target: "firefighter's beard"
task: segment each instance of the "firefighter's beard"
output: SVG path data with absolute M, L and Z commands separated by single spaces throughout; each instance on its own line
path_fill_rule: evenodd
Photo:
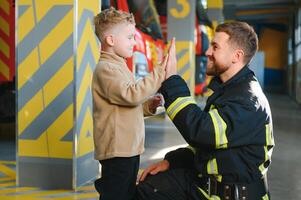
M 219 76 L 219 75 L 224 73 L 225 72 L 229 69 L 229 67 L 224 65 L 220 63 L 218 63 L 208 59 L 207 67 L 206 72 L 207 75 L 214 76 Z

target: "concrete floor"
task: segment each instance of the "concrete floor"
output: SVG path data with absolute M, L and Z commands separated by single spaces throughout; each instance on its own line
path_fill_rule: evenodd
M 269 94 L 268 97 L 270 101 L 274 123 L 274 134 L 276 145 L 274 149 L 272 160 L 272 164 L 269 170 L 268 176 L 270 189 L 273 200 L 296 200 L 301 199 L 301 169 L 301 147 L 300 143 L 301 139 L 301 105 L 298 105 L 287 96 L 278 94 Z M 146 119 L 146 151 L 141 157 L 141 169 L 146 168 L 149 164 L 162 159 L 166 152 L 184 145 L 185 146 L 184 140 L 167 117 L 161 116 Z M 97 199 L 97 195 L 91 183 L 83 187 L 80 192 L 66 191 L 61 195 L 62 191 L 43 191 L 36 188 L 29 190 L 27 196 L 19 191 L 25 189 L 16 187 L 11 193 L 12 186 L 6 186 L 0 175 L 0 199 L 10 200 L 11 199 L 40 199 L 41 196 L 35 196 L 41 192 L 49 199 Z M 10 140 L 0 140 L 0 160 L 10 162 L 15 160 L 15 143 Z M 201 108 L 204 104 L 204 100 L 201 99 L 200 104 Z M 62 196 L 59 198 L 54 198 L 54 194 Z

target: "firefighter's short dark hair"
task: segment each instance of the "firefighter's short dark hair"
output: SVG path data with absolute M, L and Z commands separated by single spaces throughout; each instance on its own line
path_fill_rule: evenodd
M 230 21 L 232 22 L 228 22 L 218 25 L 216 28 L 216 32 L 224 32 L 229 35 L 229 41 L 234 45 L 235 45 L 240 48 L 244 51 L 244 59 L 245 63 L 249 63 L 252 58 L 255 54 L 258 49 L 258 39 L 257 35 L 252 26 L 251 26 L 245 22 L 235 21 Z

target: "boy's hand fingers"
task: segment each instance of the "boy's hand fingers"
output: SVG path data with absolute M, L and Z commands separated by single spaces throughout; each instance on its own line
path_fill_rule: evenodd
M 172 49 L 173 45 L 175 42 L 175 38 L 173 37 L 170 44 L 168 51 L 168 53 L 170 53 Z
M 174 37 L 171 41 L 170 48 L 168 54 L 169 57 L 168 58 L 167 66 L 166 71 L 166 77 L 165 77 L 166 79 L 175 74 L 176 74 L 177 68 L 176 52 L 175 43 L 175 39 Z
M 166 67 L 168 60 L 169 55 L 168 54 L 164 56 L 163 61 L 159 64 L 165 71 L 166 69 Z

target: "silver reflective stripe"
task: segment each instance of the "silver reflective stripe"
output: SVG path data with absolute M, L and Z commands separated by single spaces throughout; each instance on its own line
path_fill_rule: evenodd
M 208 174 L 212 174 L 216 175 L 218 174 L 218 170 L 216 158 L 212 158 L 214 159 L 209 160 L 207 164 L 207 172 Z
M 179 98 L 179 101 L 175 102 L 175 103 L 172 108 L 167 112 L 171 114 L 174 112 L 175 112 L 176 109 L 182 104 L 192 99 L 191 97 L 187 98 Z
M 266 143 L 269 147 L 269 145 L 274 145 L 274 140 L 272 130 L 272 124 L 270 123 L 265 125 L 266 127 Z
M 212 119 L 215 131 L 216 143 L 216 148 L 227 148 L 227 145 L 228 141 L 226 135 L 226 128 L 227 128 L 226 124 L 219 114 L 218 113 L 217 109 L 212 109 L 209 113 Z
M 167 113 L 172 120 L 174 119 L 174 118 L 177 114 L 177 113 L 187 106 L 187 105 L 192 104 L 196 104 L 196 103 L 192 97 L 180 97 L 176 99 L 167 109 Z

